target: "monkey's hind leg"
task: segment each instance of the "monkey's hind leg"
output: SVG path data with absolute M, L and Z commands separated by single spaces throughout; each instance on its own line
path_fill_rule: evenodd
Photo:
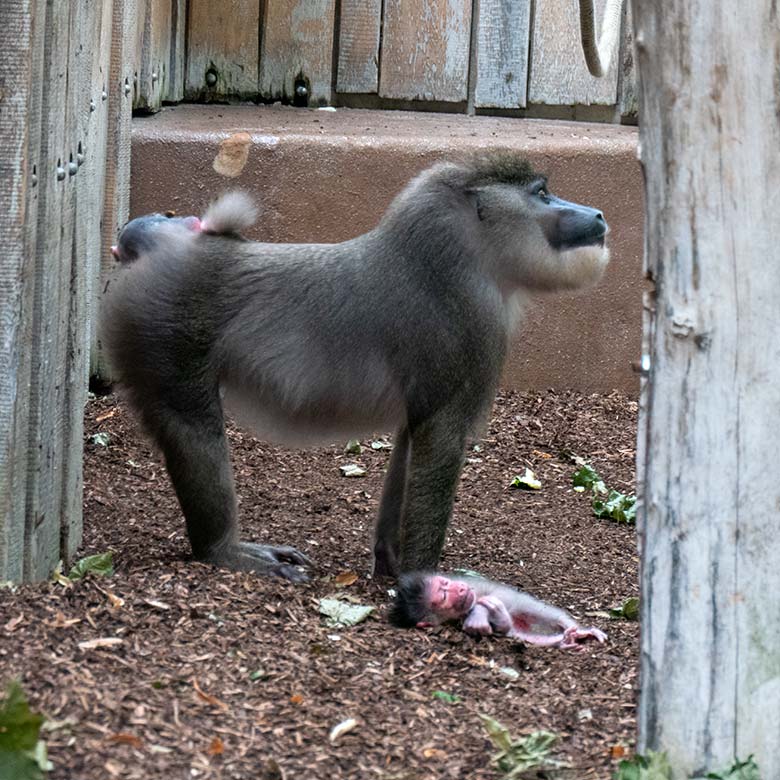
M 398 562 L 400 554 L 400 528 L 405 494 L 409 456 L 409 435 L 406 427 L 402 427 L 397 432 L 385 481 L 374 536 L 374 554 L 373 577 L 396 577 L 398 573 Z
M 194 403 L 194 393 L 190 398 L 191 407 L 185 413 L 168 405 L 157 419 L 155 429 L 157 441 L 164 453 L 167 468 L 186 520 L 187 530 L 194 556 L 197 560 L 232 569 L 282 577 L 294 581 L 304 581 L 309 578 L 295 566 L 311 563 L 307 557 L 291 546 L 276 547 L 238 541 L 237 503 L 222 410 L 218 397 Z

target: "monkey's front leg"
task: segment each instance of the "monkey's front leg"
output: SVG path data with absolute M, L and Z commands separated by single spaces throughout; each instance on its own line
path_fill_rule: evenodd
M 500 599 L 488 595 L 479 599 L 464 620 L 463 628 L 466 633 L 477 635 L 489 635 L 494 634 L 502 636 L 509 634 L 512 628 L 512 620 L 506 607 Z
M 463 454 L 469 419 L 460 411 L 448 408 L 411 430 L 411 453 L 400 535 L 400 571 L 430 570 L 437 568 L 445 539 L 463 460 Z
M 189 537 L 195 559 L 236 570 L 251 571 L 264 575 L 273 575 L 296 581 L 309 579 L 295 566 L 310 564 L 308 558 L 292 547 L 275 547 L 238 541 L 237 504 L 222 413 L 217 399 L 210 399 L 199 408 L 197 413 L 185 417 L 169 408 L 160 416 L 164 418 L 157 427 L 157 439 L 164 453 L 166 464 L 185 517 Z
M 395 577 L 398 573 L 398 561 L 400 553 L 400 529 L 406 485 L 409 455 L 409 435 L 406 427 L 402 427 L 396 434 L 387 474 L 385 480 L 374 535 L 374 553 L 373 576 Z

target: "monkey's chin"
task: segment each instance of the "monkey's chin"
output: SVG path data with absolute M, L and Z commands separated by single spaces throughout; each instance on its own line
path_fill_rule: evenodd
M 609 261 L 610 255 L 609 249 L 602 239 L 599 243 L 568 249 L 561 253 L 562 266 L 567 270 L 567 277 L 563 286 L 567 286 L 571 289 L 589 286 L 599 281 Z

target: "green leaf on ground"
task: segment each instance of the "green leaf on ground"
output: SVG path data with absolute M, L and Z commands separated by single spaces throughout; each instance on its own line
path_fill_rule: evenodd
M 362 451 L 362 446 L 359 440 L 355 439 L 350 439 L 347 443 L 344 450 L 346 453 L 353 454 L 360 454 Z
M 94 444 L 103 447 L 108 447 L 110 440 L 110 435 L 104 432 L 100 432 L 90 436 L 89 441 Z
M 455 704 L 460 702 L 460 697 L 454 694 L 449 693 L 441 690 L 437 690 L 432 693 L 432 698 L 436 699 L 448 704 Z
M 744 762 L 737 760 L 732 767 L 723 772 L 714 772 L 706 775 L 706 780 L 762 780 L 758 767 L 751 754 Z
M 606 494 L 607 490 L 603 481 L 597 472 L 590 466 L 590 465 L 586 464 L 573 474 L 573 486 L 593 491 L 595 493 Z
M 606 517 L 614 520 L 619 523 L 632 524 L 636 522 L 636 496 L 632 495 L 627 495 L 611 489 L 605 501 L 595 497 L 592 504 L 594 513 L 597 517 Z
M 538 731 L 517 739 L 512 737 L 507 729 L 498 721 L 484 714 L 479 714 L 489 738 L 498 751 L 491 759 L 507 780 L 513 780 L 520 777 L 523 773 L 534 769 L 559 768 L 566 764 L 550 757 L 552 747 L 557 739 L 557 735 L 544 731 Z
M 515 476 L 510 483 L 510 487 L 523 489 L 536 490 L 541 489 L 542 484 L 536 477 L 533 471 L 526 467 L 524 474 L 521 476 Z
M 12 681 L 6 690 L 4 698 L 0 703 L 0 780 L 42 780 L 45 771 L 49 769 L 50 765 L 47 759 L 45 742 L 38 740 L 44 717 L 31 711 L 24 693 L 18 681 Z
M 624 601 L 622 605 L 619 607 L 609 609 L 608 614 L 609 618 L 614 619 L 619 619 L 631 621 L 637 621 L 639 618 L 639 597 L 630 597 Z
M 326 624 L 330 627 L 344 627 L 353 626 L 363 621 L 374 611 L 374 607 L 348 603 L 339 599 L 329 598 L 322 598 L 319 603 L 319 610 L 326 618 Z
M 104 553 L 88 556 L 78 561 L 71 569 L 67 576 L 71 581 L 80 579 L 89 573 L 102 576 L 112 576 L 114 572 L 113 563 L 113 555 L 110 551 Z
M 649 751 L 646 756 L 637 755 L 630 759 L 621 761 L 616 772 L 613 776 L 613 780 L 672 780 L 671 767 L 665 753 Z

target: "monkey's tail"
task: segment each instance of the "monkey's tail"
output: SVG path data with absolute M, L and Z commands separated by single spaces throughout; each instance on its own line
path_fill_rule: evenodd
M 221 196 L 209 206 L 201 222 L 203 232 L 210 234 L 237 234 L 253 225 L 257 218 L 257 209 L 254 203 L 246 193 L 241 191 L 232 191 Z

